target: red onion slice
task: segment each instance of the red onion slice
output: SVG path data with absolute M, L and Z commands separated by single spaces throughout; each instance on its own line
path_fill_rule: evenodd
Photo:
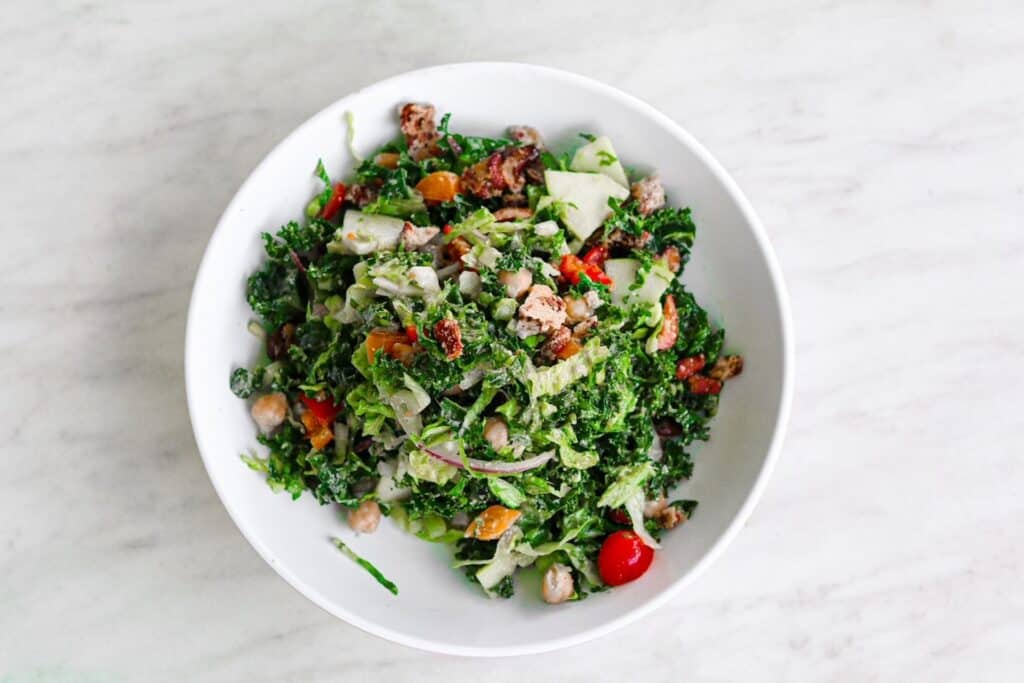
M 456 468 L 463 469 L 467 466 L 472 471 L 484 474 L 512 474 L 521 473 L 535 469 L 545 464 L 554 457 L 555 451 L 549 451 L 525 460 L 508 462 L 502 461 L 489 461 L 467 458 L 465 463 L 456 455 L 449 454 L 442 451 L 429 448 L 422 448 L 428 455 Z

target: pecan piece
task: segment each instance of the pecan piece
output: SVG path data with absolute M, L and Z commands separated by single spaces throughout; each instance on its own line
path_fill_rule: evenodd
M 497 222 L 523 220 L 530 218 L 533 212 L 529 207 L 505 207 L 495 211 L 493 214 Z
M 401 243 L 408 252 L 424 246 L 440 232 L 440 229 L 434 226 L 418 227 L 408 221 L 404 223 L 400 238 Z
M 408 147 L 410 156 L 417 161 L 437 155 L 439 149 L 437 143 L 439 137 L 435 120 L 435 108 L 431 104 L 407 103 L 400 109 L 400 126 Z
M 459 262 L 464 255 L 470 252 L 472 248 L 469 242 L 461 237 L 457 237 L 445 246 L 445 253 L 449 260 L 453 262 Z
M 540 354 L 543 359 L 552 362 L 559 359 L 567 345 L 573 340 L 572 333 L 569 328 L 563 326 L 554 331 L 548 338 L 542 346 L 540 350 Z
M 533 146 L 526 146 L 496 151 L 486 158 L 465 169 L 462 176 L 462 185 L 467 192 L 483 199 L 488 199 L 501 196 L 507 191 L 513 194 L 520 193 L 528 181 L 536 182 L 537 174 L 535 167 L 539 160 L 539 150 Z M 543 168 L 538 176 L 543 179 Z
M 463 351 L 463 346 L 461 338 L 461 331 L 457 321 L 453 319 L 446 318 L 439 321 L 434 327 L 434 337 L 441 346 L 448 360 L 453 360 L 461 356 Z
M 631 185 L 631 195 L 636 204 L 641 215 L 646 216 L 665 206 L 666 201 L 664 189 L 658 176 L 654 174 Z
M 379 189 L 370 185 L 354 183 L 347 188 L 345 196 L 345 200 L 359 208 L 363 208 L 377 199 L 379 195 Z
M 726 356 L 720 356 L 713 367 L 707 373 L 709 377 L 722 382 L 738 375 L 743 371 L 743 357 L 736 355 L 728 355 Z
M 544 145 L 542 137 L 538 130 L 532 127 L 519 125 L 520 126 L 512 126 L 508 127 L 507 132 L 509 138 L 522 145 L 531 145 L 542 149 Z
M 662 510 L 657 516 L 658 526 L 663 529 L 671 529 L 688 520 L 686 513 L 674 505 L 669 505 Z

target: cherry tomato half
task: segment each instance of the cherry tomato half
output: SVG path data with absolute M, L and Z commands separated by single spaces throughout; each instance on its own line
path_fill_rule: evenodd
M 654 551 L 649 547 L 632 531 L 624 530 L 614 532 L 605 539 L 598 556 L 598 567 L 602 580 L 607 584 L 613 586 L 620 585 L 637 579 L 647 571 L 653 561 Z

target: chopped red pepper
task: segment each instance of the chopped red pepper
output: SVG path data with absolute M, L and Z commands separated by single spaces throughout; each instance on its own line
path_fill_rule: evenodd
M 676 370 L 676 378 L 680 380 L 685 380 L 699 372 L 705 366 L 706 360 L 705 355 L 701 354 L 700 355 L 688 357 L 679 360 Z
M 567 254 L 562 257 L 559 268 L 563 276 L 572 284 L 578 284 L 581 278 L 581 274 L 586 276 L 594 282 L 607 285 L 611 285 L 614 282 L 604 272 L 599 266 L 584 261 L 574 254 Z
M 321 215 L 323 219 L 328 220 L 333 218 L 340 208 L 344 200 L 346 189 L 344 184 L 339 182 L 335 186 L 331 195 L 324 207 Z
M 417 343 L 419 336 L 417 328 L 415 325 L 408 325 L 405 329 L 406 336 L 410 343 Z
M 602 268 L 609 255 L 608 248 L 604 246 L 599 245 L 593 247 L 587 251 L 582 258 L 583 262 L 588 264 L 595 265 Z
M 590 265 L 585 272 L 585 273 L 592 281 L 609 286 L 613 285 L 613 281 L 603 270 L 596 266 Z
M 722 388 L 722 382 L 718 380 L 702 375 L 693 375 L 688 378 L 689 387 L 692 394 L 719 394 Z
M 334 404 L 329 398 L 322 400 L 315 399 L 305 395 L 301 395 L 300 399 L 310 412 L 323 424 L 329 425 L 334 422 L 337 415 L 340 411 L 342 407 L 342 403 Z
M 453 231 L 453 227 L 449 224 L 445 224 L 442 230 L 445 235 L 449 234 Z

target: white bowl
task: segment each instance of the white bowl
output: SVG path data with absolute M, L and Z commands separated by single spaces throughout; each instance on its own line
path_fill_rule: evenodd
M 765 485 L 779 451 L 790 404 L 793 363 L 788 305 L 778 265 L 753 209 L 719 163 L 681 127 L 645 103 L 599 82 L 553 69 L 510 63 L 467 63 L 424 69 L 391 78 L 341 99 L 308 120 L 278 145 L 249 176 L 226 210 L 209 243 L 197 275 L 188 318 L 186 361 L 187 398 L 196 440 L 213 485 L 238 528 L 258 552 L 286 581 L 325 610 L 368 632 L 410 646 L 443 653 L 493 656 L 542 652 L 573 645 L 607 633 L 662 605 L 708 566 L 740 528 Z M 354 537 L 334 506 L 321 506 L 307 493 L 298 502 L 269 490 L 262 475 L 246 468 L 238 457 L 255 446 L 255 430 L 245 403 L 228 391 L 230 370 L 251 364 L 259 353 L 259 343 L 245 329 L 252 315 L 245 301 L 245 279 L 260 264 L 263 253 L 259 234 L 299 217 L 318 185 L 311 172 L 321 156 L 332 177 L 347 176 L 354 164 L 346 148 L 345 111 L 355 114 L 356 149 L 364 155 L 397 133 L 396 108 L 405 101 L 427 101 L 452 114 L 453 131 L 499 135 L 507 124 L 533 124 L 550 140 L 570 140 L 579 130 L 609 135 L 626 164 L 659 171 L 673 205 L 690 205 L 698 228 L 696 245 L 683 280 L 727 331 L 727 347 L 746 358 L 745 373 L 726 388 L 708 443 L 695 447 L 695 474 L 678 492 L 701 503 L 692 521 L 666 536 L 650 571 L 640 580 L 576 603 L 550 606 L 541 601 L 534 582 L 521 581 L 514 599 L 489 600 L 450 565 L 450 549 L 408 536 L 386 520 L 374 535 Z M 339 535 L 399 585 L 399 597 L 385 591 L 327 540 Z

